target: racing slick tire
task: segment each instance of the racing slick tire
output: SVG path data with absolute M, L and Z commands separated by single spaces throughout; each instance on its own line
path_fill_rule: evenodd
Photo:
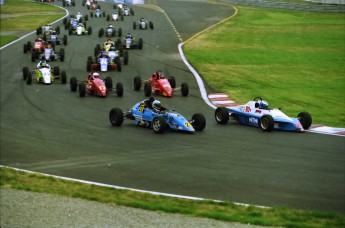
M 131 7 L 130 9 L 130 13 L 133 17 L 134 15 L 134 11 Z
M 80 83 L 79 86 L 79 96 L 81 97 L 85 97 L 86 91 L 86 87 L 84 83 Z
M 122 110 L 119 108 L 113 108 L 109 113 L 109 119 L 112 126 L 121 126 L 123 122 L 124 118 L 124 116 Z
M 36 58 L 36 51 L 32 51 L 31 56 L 31 61 L 34 62 L 35 62 Z
M 72 92 L 76 92 L 77 90 L 78 85 L 77 78 L 75 77 L 71 77 L 70 82 L 70 88 Z
M 149 24 L 150 29 L 154 29 L 154 26 L 152 21 L 150 21 Z
M 85 21 L 88 21 L 88 15 L 85 15 L 84 19 L 85 17 Z
M 175 77 L 171 76 L 173 77 L 169 77 L 168 80 L 170 84 L 170 85 L 172 88 L 176 88 L 176 81 Z
M 133 28 L 135 31 L 136 27 L 136 22 L 133 22 Z
M 61 63 L 62 62 L 64 62 L 65 56 L 65 52 L 63 48 L 61 48 L 59 54 Z
M 123 57 L 124 61 L 123 59 L 125 65 L 128 65 L 129 58 L 129 54 L 128 51 L 125 51 L 124 54 L 124 59 Z
M 27 44 L 24 44 L 23 47 L 23 52 L 26 53 L 27 53 L 28 47 L 27 49 Z
M 67 38 L 68 40 L 67 35 L 64 35 L 63 38 L 63 43 L 66 47 L 67 43 Z
M 87 72 L 90 72 L 91 70 L 92 65 L 92 61 L 88 59 L 87 62 Z
M 120 82 L 116 84 L 116 93 L 118 97 L 122 97 L 123 95 L 124 87 L 123 89 L 123 84 Z
M 229 120 L 229 111 L 224 107 L 218 107 L 215 111 L 215 119 L 218 124 L 227 124 Z
M 182 83 L 181 86 L 181 90 L 182 96 L 186 97 L 187 95 L 188 97 L 189 91 L 189 87 L 187 83 Z
M 259 123 L 260 126 L 263 131 L 267 131 L 268 132 L 273 130 L 274 126 L 274 121 L 273 116 L 265 114 L 267 115 L 263 115 L 260 120 Z
M 106 20 L 106 21 L 110 21 L 110 15 L 107 15 Z
M 143 39 L 141 38 L 139 38 L 138 43 L 138 48 L 141 50 L 143 46 Z
M 118 72 L 121 72 L 122 70 L 121 62 L 119 58 L 120 57 L 116 57 L 115 62 L 117 69 Z
M 122 36 L 122 28 L 120 28 L 119 27 L 117 36 L 120 37 Z
M 151 84 L 149 83 L 145 83 L 144 90 L 144 94 L 147 98 L 148 97 L 151 95 L 152 89 Z
M 60 70 L 59 66 L 55 66 L 53 69 L 53 73 L 55 77 L 56 76 L 60 75 Z
M 101 28 L 98 33 L 98 36 L 101 37 L 102 37 L 104 33 L 104 29 L 102 28 Z
M 199 113 L 197 113 L 192 116 L 192 118 L 191 123 L 193 127 L 196 131 L 202 131 L 206 126 L 206 120 L 203 114 Z
M 298 114 L 298 118 L 304 130 L 305 128 L 305 130 L 309 129 L 312 123 L 312 119 L 311 115 L 307 112 L 302 112 Z
M 159 133 L 160 134 L 164 132 L 166 128 L 166 122 L 163 116 L 156 116 L 153 120 L 151 124 L 151 126 L 155 133 Z
M 109 90 L 113 88 L 113 84 L 112 79 L 111 77 L 106 77 L 105 80 L 105 85 L 107 90 Z
M 61 78 L 61 83 L 64 84 L 66 84 L 67 80 L 67 76 L 65 71 L 63 71 L 61 72 L 61 76 L 60 80 Z
M 88 35 L 91 35 L 92 33 L 92 28 L 93 27 L 89 26 L 87 32 L 88 30 Z
M 28 75 L 29 70 L 28 67 L 23 67 L 23 80 L 26 80 Z
M 93 16 L 93 12 L 90 12 L 90 17 L 93 18 L 94 14 Z
M 29 85 L 33 84 L 32 83 L 32 76 L 30 70 L 27 75 L 26 83 Z
M 140 76 L 136 76 L 136 78 L 135 76 L 133 81 L 134 89 L 136 91 L 140 91 L 141 87 L 141 80 Z

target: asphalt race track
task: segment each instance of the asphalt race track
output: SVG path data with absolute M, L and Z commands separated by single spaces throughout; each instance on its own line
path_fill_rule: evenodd
M 112 77 L 114 83 L 121 81 L 124 85 L 124 97 L 111 96 L 104 98 L 87 96 L 81 99 L 77 93 L 70 92 L 70 85 L 55 84 L 48 86 L 40 84 L 27 85 L 22 78 L 22 68 L 26 66 L 33 70 L 37 63 L 31 63 L 30 54 L 23 54 L 23 44 L 35 38 L 35 33 L 1 51 L 1 165 L 14 167 L 56 175 L 145 190 L 268 206 L 282 206 L 305 209 L 345 212 L 345 158 L 344 154 L 345 138 L 311 133 L 272 132 L 266 133 L 257 128 L 242 126 L 232 121 L 226 126 L 217 125 L 214 119 L 214 110 L 205 104 L 201 97 L 195 78 L 181 60 L 177 47 L 180 41 L 169 21 L 160 9 L 164 9 L 179 33 L 184 40 L 213 24 L 229 16 L 234 12 L 231 8 L 213 3 L 193 1 L 158 1 L 150 1 L 150 5 L 133 6 L 135 16 L 125 17 L 124 21 L 111 23 L 116 27 L 121 27 L 124 33 L 131 32 L 135 38 L 143 38 L 144 46 L 142 50 L 129 50 L 129 66 L 123 66 L 122 72 L 107 72 L 100 75 Z M 166 132 L 160 136 L 151 130 L 134 126 L 132 122 L 126 121 L 122 127 L 115 128 L 110 125 L 108 115 L 111 108 L 118 107 L 125 110 L 138 101 L 145 99 L 143 91 L 134 91 L 132 83 L 134 76 L 140 75 L 143 79 L 148 78 L 158 68 L 176 77 L 177 85 L 187 81 L 190 88 L 190 95 L 186 98 L 179 94 L 170 99 L 157 97 L 166 107 L 174 109 L 190 119 L 195 112 L 201 112 L 206 116 L 207 124 L 205 131 L 192 134 Z M 98 29 L 107 27 L 109 23 L 103 18 L 89 18 L 86 26 L 92 26 L 93 32 L 91 36 L 68 36 L 68 44 L 65 48 L 66 56 L 65 62 L 51 62 L 52 66 L 58 66 L 67 72 L 68 81 L 73 75 L 82 81 L 87 75 L 86 66 L 87 56 L 92 56 L 95 45 L 104 43 L 105 38 L 98 38 Z M 154 22 L 154 30 L 133 30 L 132 23 L 142 17 Z M 89 14 L 89 11 L 78 2 L 77 6 L 68 8 L 73 15 L 78 11 Z M 101 3 L 101 11 L 112 12 L 112 5 Z M 61 21 L 54 25 L 60 27 L 63 34 L 67 34 Z

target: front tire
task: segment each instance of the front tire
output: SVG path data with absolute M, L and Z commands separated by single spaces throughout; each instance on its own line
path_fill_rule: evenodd
M 116 84 L 116 92 L 118 97 L 122 97 L 123 95 L 124 87 L 123 89 L 123 84 L 119 82 L 119 83 Z
M 147 97 L 151 95 L 152 89 L 151 84 L 149 83 L 145 83 L 144 90 L 144 95 Z
M 312 123 L 312 119 L 311 115 L 307 112 L 302 112 L 298 114 L 298 118 L 302 126 L 305 130 L 309 129 Z
M 159 133 L 160 134 L 164 132 L 166 127 L 166 122 L 163 116 L 158 116 L 154 118 L 152 122 L 152 129 L 153 129 L 155 133 Z
M 199 113 L 197 113 L 192 116 L 192 120 L 191 123 L 193 127 L 196 131 L 202 131 L 206 126 L 206 120 L 203 114 Z
M 220 124 L 227 124 L 229 120 L 229 111 L 224 107 L 218 107 L 215 111 L 215 118 L 217 123 Z
M 135 76 L 133 82 L 134 86 L 134 90 L 136 91 L 140 91 L 141 87 L 141 80 L 140 76 L 136 76 L 136 78 Z
M 272 116 L 270 115 L 263 115 L 260 120 L 259 123 L 262 130 L 265 131 L 269 132 L 269 131 L 273 130 L 274 126 L 274 120 Z
M 76 92 L 77 90 L 78 85 L 77 82 L 77 78 L 76 77 L 72 77 L 70 80 L 70 88 L 72 92 Z
M 189 87 L 187 83 L 182 83 L 181 88 L 181 90 L 182 96 L 187 97 L 189 93 Z
M 119 108 L 115 108 L 111 109 L 111 110 L 109 114 L 109 119 L 112 126 L 121 126 L 123 122 L 124 118 L 124 116 L 122 110 Z

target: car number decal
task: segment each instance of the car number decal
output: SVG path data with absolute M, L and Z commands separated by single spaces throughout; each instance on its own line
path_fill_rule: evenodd
M 184 124 L 187 128 L 191 127 L 191 124 L 189 122 L 185 122 Z
M 145 105 L 142 103 L 141 103 L 138 109 L 138 111 L 143 113 L 145 109 Z

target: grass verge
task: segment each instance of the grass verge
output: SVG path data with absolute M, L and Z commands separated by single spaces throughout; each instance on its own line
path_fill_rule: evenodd
M 55 21 L 65 15 L 65 11 L 61 9 L 47 4 L 43 4 L 38 2 L 34 2 L 26 0 L 8 0 L 10 1 L 5 1 L 5 5 L 1 5 L 1 14 L 0 25 L 1 31 L 33 31 L 39 27 L 51 22 Z M 0 45 L 2 46 L 20 37 L 12 36 L 10 37 L 2 35 L 0 38 L 1 40 Z
M 224 221 L 265 226 L 296 227 L 345 227 L 345 216 L 336 213 L 312 211 L 307 211 L 284 208 L 261 208 L 253 206 L 244 206 L 236 205 L 230 202 L 197 201 L 154 195 L 126 190 L 122 190 L 80 183 L 56 178 L 39 174 L 22 172 L 7 168 L 0 167 L 0 187 L 44 193 L 56 194 L 70 197 L 96 201 L 104 203 L 113 204 L 137 208 L 154 211 L 160 211 L 168 213 L 176 213 L 198 217 L 209 218 Z
M 215 92 L 225 92 L 238 103 L 242 104 L 259 95 L 269 102 L 271 107 L 281 107 L 285 113 L 291 116 L 295 116 L 302 111 L 307 111 L 311 113 L 314 123 L 337 127 L 344 127 L 345 121 L 345 63 L 345 14 L 337 13 L 325 13 L 262 9 L 240 6 L 237 15 L 231 19 L 184 44 L 184 51 L 188 60 Z

